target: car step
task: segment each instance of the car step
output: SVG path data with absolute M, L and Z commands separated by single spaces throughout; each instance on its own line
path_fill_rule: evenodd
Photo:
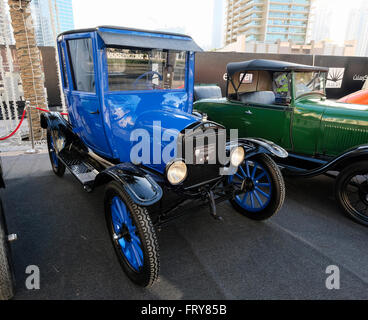
M 86 164 L 82 161 L 77 159 L 69 159 L 64 156 L 65 157 L 61 157 L 62 160 L 66 166 L 70 171 L 84 187 L 85 190 L 89 192 L 93 189 L 91 188 L 98 173 L 98 171 Z

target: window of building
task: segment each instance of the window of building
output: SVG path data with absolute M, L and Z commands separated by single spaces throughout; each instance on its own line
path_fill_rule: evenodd
M 287 28 L 279 27 L 268 27 L 267 31 L 270 32 L 274 32 L 285 33 L 287 32 Z
M 291 18 L 300 19 L 305 19 L 307 18 L 307 14 L 292 13 L 291 16 Z
M 289 6 L 287 5 L 282 5 L 270 4 L 269 8 L 271 9 L 269 10 L 281 10 L 285 11 L 289 10 Z
M 68 40 L 67 43 L 69 51 L 69 55 L 71 63 L 71 67 L 74 89 L 74 90 L 86 92 L 95 92 L 95 80 L 93 59 L 92 38 L 84 38 L 82 39 Z
M 279 40 L 283 41 L 287 40 L 287 36 L 286 35 L 278 34 L 268 34 L 266 37 L 266 41 L 269 42 L 275 42 Z
M 289 17 L 289 14 L 284 12 L 271 12 L 273 11 L 269 12 L 269 16 L 272 17 L 278 17 L 285 18 Z
M 108 69 L 108 77 L 109 91 L 123 91 L 146 90 L 185 89 L 185 75 L 186 55 L 185 51 L 147 49 L 108 48 L 107 48 L 106 50 Z
M 305 41 L 305 37 L 302 35 L 298 36 L 300 35 L 291 35 L 290 34 L 289 39 L 296 42 L 303 42 Z

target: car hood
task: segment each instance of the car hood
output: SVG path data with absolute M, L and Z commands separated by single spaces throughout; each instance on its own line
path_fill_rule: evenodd
M 154 154 L 156 150 L 161 150 L 162 154 L 165 154 L 165 149 L 170 150 L 175 145 L 176 148 L 178 135 L 187 128 L 201 122 L 201 118 L 194 115 L 175 109 L 162 107 L 158 110 L 151 110 L 141 113 L 136 119 L 133 130 L 135 129 L 140 130 L 142 129 L 149 133 L 150 139 L 150 146 Z M 153 159 L 151 159 L 151 164 L 146 165 L 162 173 L 164 172 L 167 163 L 176 157 L 175 152 L 172 152 L 169 159 L 164 159 L 159 163 L 154 163 Z M 159 145 L 155 139 L 161 135 L 161 145 Z
M 308 103 L 315 105 L 318 105 L 322 107 L 330 108 L 334 108 L 338 109 L 343 110 L 348 114 L 349 110 L 361 112 L 362 111 L 368 111 L 368 105 L 353 104 L 343 103 L 328 99 L 322 99 L 319 97 L 313 96 L 309 96 L 311 97 L 304 97 L 300 99 L 297 100 L 297 102 Z

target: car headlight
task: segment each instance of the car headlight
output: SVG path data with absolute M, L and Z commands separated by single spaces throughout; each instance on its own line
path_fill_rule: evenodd
M 187 175 L 187 167 L 185 163 L 181 160 L 177 160 L 179 161 L 174 161 L 173 163 L 169 164 L 166 170 L 167 180 L 173 185 L 177 185 L 184 181 L 186 179 Z
M 244 161 L 245 156 L 245 152 L 243 147 L 237 147 L 232 150 L 230 155 L 230 159 L 232 166 L 237 167 Z

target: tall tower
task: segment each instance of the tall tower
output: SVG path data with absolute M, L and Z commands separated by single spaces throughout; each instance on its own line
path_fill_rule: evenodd
M 223 40 L 223 36 L 224 14 L 224 0 L 213 0 L 213 26 L 212 31 L 213 29 L 212 40 L 212 48 L 217 49 L 222 47 Z
M 74 29 L 74 21 L 72 5 L 72 0 L 34 0 L 31 2 L 32 16 L 34 21 L 37 44 L 39 46 L 53 46 L 55 43 L 52 24 L 54 24 L 56 32 L 59 33 L 69 30 Z M 51 21 L 50 9 L 52 11 L 52 15 L 55 21 Z
M 10 19 L 7 8 L 6 9 L 7 4 L 4 0 L 0 0 L 0 45 L 5 45 L 14 44 L 14 39 L 10 25 Z
M 290 40 L 297 43 L 305 43 L 307 39 L 308 30 L 312 4 L 314 0 L 299 0 L 295 1 L 287 0 L 227 0 L 226 20 L 225 41 L 226 45 L 236 41 L 237 36 L 242 35 L 246 35 L 246 41 L 251 41 L 268 42 L 273 43 L 279 40 L 284 41 Z

